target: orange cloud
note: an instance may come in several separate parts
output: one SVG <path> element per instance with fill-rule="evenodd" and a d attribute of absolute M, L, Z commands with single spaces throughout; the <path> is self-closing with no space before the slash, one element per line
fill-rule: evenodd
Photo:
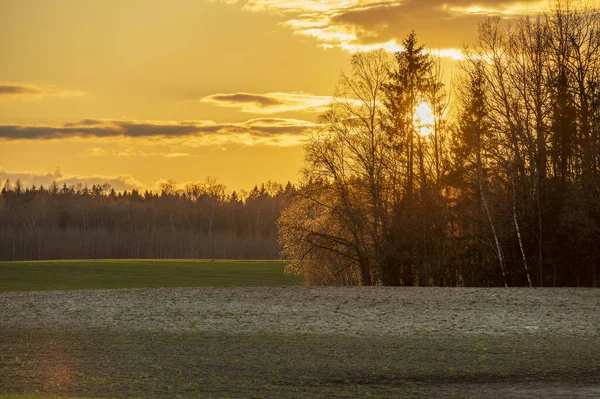
<path fill-rule="evenodd" d="M 483 4 L 476 2 L 466 5 L 453 6 L 445 3 L 442 8 L 454 14 L 467 14 L 488 15 L 511 16 L 518 16 L 536 14 L 548 10 L 552 8 L 552 1 L 548 0 L 540 0 L 542 1 L 514 2 L 502 2 L 495 4 Z"/>
<path fill-rule="evenodd" d="M 139 149 L 136 145 L 135 148 L 120 150 L 113 150 L 115 149 L 108 150 L 104 148 L 96 147 L 91 148 L 80 155 L 87 157 L 96 157 L 119 156 L 132 157 L 130 156 L 153 157 L 176 158 L 181 158 L 193 156 L 189 153 L 177 152 L 171 152 L 155 151 L 147 152 Z"/>
<path fill-rule="evenodd" d="M 0 99 L 34 99 L 42 97 L 60 97 L 81 96 L 85 95 L 83 92 L 67 90 L 61 90 L 50 87 L 42 87 L 34 85 L 10 83 L 0 83 Z"/>
<path fill-rule="evenodd" d="M 0 140 L 41 140 L 83 138 L 90 139 L 133 139 L 137 140 L 146 139 L 183 140 L 190 145 L 194 146 L 236 143 L 241 143 L 247 145 L 260 145 L 293 146 L 303 142 L 306 134 L 318 129 L 320 125 L 303 120 L 279 118 L 255 118 L 242 123 L 218 123 L 211 121 L 146 121 L 124 120 L 100 120 L 88 119 L 76 122 L 71 122 L 60 125 L 0 125 Z M 170 157 L 181 157 L 185 153 L 173 153 Z M 101 151 L 92 149 L 96 155 L 101 155 Z M 170 154 L 160 154 L 166 157 Z"/>
<path fill-rule="evenodd" d="M 54 181 L 60 186 L 66 184 L 67 186 L 84 187 L 90 187 L 95 184 L 98 185 L 108 184 L 117 191 L 125 190 L 138 189 L 146 186 L 131 175 L 120 175 L 116 176 L 96 175 L 85 176 L 73 175 L 63 173 L 60 167 L 53 172 L 46 173 L 31 171 L 8 171 L 0 168 L 0 181 L 5 182 L 8 178 L 13 184 L 19 179 L 23 186 L 30 186 L 34 184 L 38 187 L 44 185 L 47 189 Z"/>
<path fill-rule="evenodd" d="M 167 153 L 163 155 L 164 157 L 169 158 L 175 158 L 188 157 L 192 155 L 188 153 L 181 153 L 177 152 L 179 153 Z"/>
<path fill-rule="evenodd" d="M 214 94 L 203 98 L 200 101 L 204 103 L 208 103 L 224 107 L 238 108 L 241 112 L 259 114 L 272 114 L 286 112 L 313 112 L 320 113 L 325 111 L 327 106 L 334 99 L 329 96 L 318 96 L 306 93 L 289 93 L 275 92 L 273 93 L 258 94 L 246 93 Z"/>
<path fill-rule="evenodd" d="M 307 1 L 293 0 L 248 0 L 242 8 L 254 12 L 265 12 L 282 15 L 282 25 L 292 30 L 295 34 L 313 38 L 322 48 L 338 48 L 350 52 L 364 51 L 383 48 L 389 51 L 402 51 L 401 40 L 413 29 L 417 30 L 421 41 L 431 48 L 440 48 L 437 52 L 440 56 L 455 59 L 462 59 L 463 55 L 460 49 L 475 37 L 477 24 L 485 15 L 498 15 L 510 18 L 536 13 L 549 9 L 552 0 L 530 0 L 516 1 L 494 0 L 390 0 L 386 1 L 352 0 L 311 0 Z M 228 5 L 236 3 L 232 0 L 227 0 Z"/>
<path fill-rule="evenodd" d="M 108 153 L 105 149 L 98 147 L 93 147 L 95 148 L 91 148 L 83 155 L 90 157 L 103 157 L 108 155 Z"/>

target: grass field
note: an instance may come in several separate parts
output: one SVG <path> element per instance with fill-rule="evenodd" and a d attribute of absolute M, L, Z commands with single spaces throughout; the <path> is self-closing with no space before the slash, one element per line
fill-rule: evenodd
<path fill-rule="evenodd" d="M 53 396 L 48 396 L 36 394 L 0 394 L 0 399 L 86 399 L 88 398 L 76 397 Z"/>
<path fill-rule="evenodd" d="M 302 278 L 283 274 L 283 261 L 168 260 L 62 260 L 53 261 L 0 262 L 0 292 L 88 289 L 137 288 L 170 287 L 233 286 L 285 286 L 301 284 Z"/>

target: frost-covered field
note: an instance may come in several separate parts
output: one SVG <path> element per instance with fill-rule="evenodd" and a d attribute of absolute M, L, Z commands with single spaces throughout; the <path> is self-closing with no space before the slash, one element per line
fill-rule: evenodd
<path fill-rule="evenodd" d="M 371 396 L 446 397 L 600 397 L 600 291 L 589 289 L 498 289 L 252 287 L 248 288 L 180 288 L 0 293 L 0 392 L 38 392 L 85 396 L 282 397 L 358 397 Z"/>

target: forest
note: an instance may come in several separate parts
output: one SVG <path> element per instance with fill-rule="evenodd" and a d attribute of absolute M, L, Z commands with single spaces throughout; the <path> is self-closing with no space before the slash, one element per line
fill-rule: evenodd
<path fill-rule="evenodd" d="M 509 20 L 489 16 L 479 24 L 477 42 L 463 51 L 465 55 L 449 86 L 445 83 L 440 61 L 431 50 L 419 44 L 414 30 L 403 42 L 404 50 L 391 56 L 383 50 L 353 55 L 350 72 L 342 75 L 329 110 L 319 118 L 324 128 L 308 140 L 302 185 L 279 221 L 279 237 L 290 272 L 304 275 L 309 284 L 436 286 L 598 286 L 600 273 L 600 13 L 591 8 L 558 3 L 554 9 L 538 16 Z"/>
<path fill-rule="evenodd" d="M 108 185 L 93 185 L 89 188 L 53 184 L 49 187 L 22 187 L 21 182 L 5 182 L 0 196 L 0 260 L 81 259 L 169 259 L 180 258 L 227 259 L 279 259 L 276 221 L 294 189 L 290 183 L 284 186 L 271 182 L 257 186 L 247 194 L 227 193 L 225 187 L 208 177 L 204 183 L 187 184 L 182 190 L 172 181 L 163 184 L 158 192 L 146 191 L 142 194 L 136 190 L 117 192 Z"/>

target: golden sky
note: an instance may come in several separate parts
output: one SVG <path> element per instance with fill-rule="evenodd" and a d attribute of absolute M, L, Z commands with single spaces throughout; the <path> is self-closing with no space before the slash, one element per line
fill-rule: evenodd
<path fill-rule="evenodd" d="M 250 189 L 254 184 L 272 180 L 283 183 L 297 180 L 302 157 L 303 135 L 318 127 L 315 120 L 329 100 L 341 71 L 347 68 L 351 52 L 375 48 L 398 51 L 403 38 L 414 28 L 421 42 L 436 50 L 450 67 L 460 56 L 462 47 L 474 39 L 477 23 L 483 16 L 492 14 L 510 18 L 538 12 L 548 6 L 548 1 L 452 0 L 402 0 L 378 1 L 356 0 L 240 0 L 0 0 L 0 179 L 20 179 L 29 184 L 48 184 L 53 180 L 70 184 L 107 182 L 117 189 L 154 188 L 168 178 L 182 184 L 201 180 L 211 175 L 230 189 Z"/>

